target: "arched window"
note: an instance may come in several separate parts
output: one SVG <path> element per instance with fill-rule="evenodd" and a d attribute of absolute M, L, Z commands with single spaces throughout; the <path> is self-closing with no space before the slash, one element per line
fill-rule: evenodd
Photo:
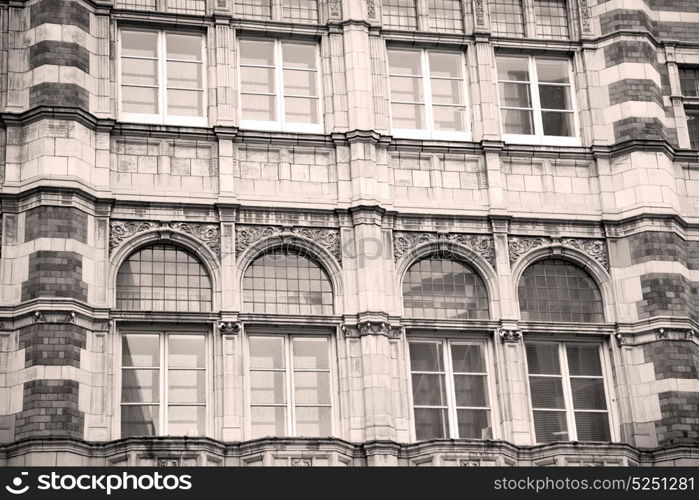
<path fill-rule="evenodd" d="M 518 291 L 520 308 L 522 320 L 529 321 L 567 322 L 578 323 L 597 323 L 604 322 L 603 305 L 601 294 L 594 280 L 583 270 L 577 266 L 565 260 L 559 259 L 545 259 L 530 266 L 525 270 L 520 281 Z"/>
<path fill-rule="evenodd" d="M 145 311 L 185 311 L 189 312 L 208 311 L 212 310 L 212 289 L 210 276 L 198 258 L 190 251 L 172 245 L 156 244 L 139 249 L 129 256 L 119 269 L 116 285 L 116 308 L 123 309 Z"/>
<path fill-rule="evenodd" d="M 409 268 L 405 275 L 403 283 L 404 316 L 409 317 L 435 319 L 489 319 L 488 297 L 486 288 L 482 279 L 475 271 L 465 264 L 438 255 L 418 261 Z"/>
<path fill-rule="evenodd" d="M 246 270 L 243 280 L 243 292 L 244 310 L 254 312 L 281 314 L 304 314 L 333 315 L 333 296 L 332 285 L 327 273 L 317 262 L 293 249 L 277 249 L 267 252 L 255 260 Z"/>

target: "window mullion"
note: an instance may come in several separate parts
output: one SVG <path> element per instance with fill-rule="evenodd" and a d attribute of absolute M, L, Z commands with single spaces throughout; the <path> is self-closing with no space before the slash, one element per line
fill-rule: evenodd
<path fill-rule="evenodd" d="M 568 441 L 577 441 L 577 431 L 575 419 L 575 410 L 572 395 L 572 391 L 571 380 L 568 368 L 566 344 L 560 343 L 558 348 L 559 356 L 559 362 L 561 369 L 561 374 L 563 386 L 564 400 L 566 411 L 566 417 L 568 428 Z"/>
<path fill-rule="evenodd" d="M 447 409 L 449 429 L 449 437 L 453 439 L 458 437 L 457 413 L 456 409 L 455 386 L 453 378 L 453 365 L 451 357 L 451 348 L 449 339 L 441 342 L 443 351 L 445 387 L 447 400 Z"/>
<path fill-rule="evenodd" d="M 168 413 L 167 409 L 168 401 L 167 394 L 168 383 L 167 348 L 167 338 L 165 332 L 160 332 L 159 335 L 160 343 L 159 347 L 160 353 L 160 365 L 159 369 L 160 373 L 160 410 L 159 408 L 160 424 L 159 426 L 161 435 L 167 435 L 168 431 L 167 424 Z"/>
<path fill-rule="evenodd" d="M 535 57 L 529 55 L 529 64 L 530 82 L 534 124 L 535 130 L 535 135 L 540 139 L 544 135 L 543 130 L 543 126 L 541 106 L 539 91 L 539 86 L 538 75 L 536 71 L 536 63 Z"/>
<path fill-rule="evenodd" d="M 164 31 L 160 31 L 158 38 L 158 59 L 159 95 L 160 115 L 162 122 L 166 121 L 167 117 L 167 64 L 166 57 L 167 59 L 166 36 Z"/>
<path fill-rule="evenodd" d="M 280 129 L 284 128 L 285 119 L 284 96 L 284 67 L 282 41 L 278 40 L 274 40 L 275 50 L 275 75 L 277 94 L 276 98 L 277 102 L 277 107 L 276 120 Z"/>
<path fill-rule="evenodd" d="M 432 102 L 431 83 L 430 77 L 429 58 L 428 51 L 423 49 L 421 52 L 421 65 L 423 84 L 423 90 L 424 94 L 423 98 L 425 111 L 426 128 L 429 132 L 431 138 L 434 130 Z"/>
<path fill-rule="evenodd" d="M 296 436 L 295 413 L 295 407 L 293 384 L 294 379 L 293 364 L 293 356 L 292 349 L 293 343 L 290 336 L 286 335 L 284 338 L 285 349 L 287 358 L 286 388 L 287 392 L 287 435 Z"/>

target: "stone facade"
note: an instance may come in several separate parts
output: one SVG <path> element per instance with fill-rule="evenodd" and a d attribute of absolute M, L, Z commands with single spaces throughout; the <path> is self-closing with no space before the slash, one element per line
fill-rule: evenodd
<path fill-rule="evenodd" d="M 451 15 L 428 11 L 433 2 L 417 1 L 414 9 L 391 10 L 389 2 L 355 0 L 303 2 L 311 7 L 296 11 L 279 0 L 271 0 L 267 12 L 236 0 L 169 2 L 158 0 L 0 0 L 0 458 L 0 465 L 667 465 L 699 465 L 699 158 L 691 146 L 677 68 L 699 66 L 699 12 L 694 0 L 567 0 L 568 38 L 550 39 L 537 33 L 532 0 L 525 0 L 524 38 L 495 34 L 491 2 L 461 1 Z M 208 340 L 206 430 L 204 437 L 120 438 L 120 339 L 124 332 L 179 330 L 204 333 Z M 333 437 L 307 438 L 280 436 L 250 440 L 246 340 L 250 333 L 279 331 L 327 335 L 332 341 Z M 119 30 L 124 27 L 164 27 L 203 35 L 207 127 L 123 120 L 119 112 Z M 582 340 L 600 344 L 607 367 L 611 441 L 537 444 L 531 409 L 525 347 L 529 339 Z M 478 339 L 488 347 L 493 435 L 486 439 L 415 440 L 408 339 Z M 270 19 L 280 37 L 317 41 L 322 133 L 255 130 L 240 126 L 239 33 L 271 38 Z M 387 45 L 447 48 L 464 53 L 470 140 L 404 138 L 392 131 Z M 530 145 L 503 141 L 495 55 L 509 51 L 566 56 L 572 63 L 578 146 Z M 178 245 L 197 255 L 211 276 L 211 312 L 124 311 L 116 308 L 116 279 L 122 263 L 134 251 L 148 244 Z M 281 247 L 306 252 L 321 264 L 333 285 L 334 315 L 266 315 L 245 310 L 241 279 L 249 264 L 264 251 Z M 401 281 L 407 269 L 421 257 L 450 253 L 479 273 L 488 291 L 488 320 L 429 320 L 405 316 Z M 550 256 L 582 267 L 599 287 L 604 302 L 604 323 L 566 324 L 522 320 L 518 296 L 519 279 L 528 266 Z"/>

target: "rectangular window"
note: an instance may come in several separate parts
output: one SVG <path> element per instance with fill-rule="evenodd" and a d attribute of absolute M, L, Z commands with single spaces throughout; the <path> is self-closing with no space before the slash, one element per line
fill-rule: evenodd
<path fill-rule="evenodd" d="M 428 0 L 428 7 L 429 25 L 431 30 L 451 32 L 463 32 L 463 17 L 461 5 L 461 0 Z"/>
<path fill-rule="evenodd" d="M 686 114 L 687 118 L 688 127 L 690 142 L 690 147 L 693 149 L 699 149 L 699 110 L 692 111 L 688 109 Z"/>
<path fill-rule="evenodd" d="M 203 59 L 204 47 L 204 38 L 200 35 L 160 31 L 120 30 L 120 119 L 141 122 L 196 126 L 206 126 L 205 105 L 205 68 Z"/>
<path fill-rule="evenodd" d="M 684 104 L 690 143 L 690 148 L 695 149 L 699 149 L 699 108 L 697 99 L 699 99 L 699 69 L 695 67 L 686 67 L 684 68 L 679 68 L 679 72 L 681 92 L 684 99 Z"/>
<path fill-rule="evenodd" d="M 566 59 L 543 57 L 499 55 L 497 59 L 497 68 L 502 127 L 505 141 L 532 144 L 579 145 L 575 112 L 573 104 L 574 91 L 572 85 L 570 62 Z"/>
<path fill-rule="evenodd" d="M 298 436 L 319 437 L 332 435 L 332 383 L 330 367 L 329 337 L 285 336 L 249 336 L 250 410 L 251 438 L 270 436 Z"/>
<path fill-rule="evenodd" d="M 681 91 L 684 97 L 695 98 L 699 98 L 699 69 L 695 68 L 680 68 L 679 71 Z"/>
<path fill-rule="evenodd" d="M 492 0 L 489 2 L 491 27 L 492 33 L 496 35 L 522 37 L 524 34 L 524 18 L 523 13 L 522 0 Z"/>
<path fill-rule="evenodd" d="M 318 2 L 315 0 L 287 0 L 282 3 L 282 16 L 283 20 L 293 22 L 312 22 L 314 23 L 318 21 Z"/>
<path fill-rule="evenodd" d="M 416 440 L 426 440 L 438 438 L 463 438 L 492 439 L 490 399 L 484 345 L 480 343 L 449 340 L 442 341 L 413 341 L 409 343 L 415 431 Z"/>
<path fill-rule="evenodd" d="M 382 22 L 385 27 L 393 29 L 404 30 L 412 30 L 417 29 L 417 10 L 415 0 L 382 0 Z"/>
<path fill-rule="evenodd" d="M 526 347 L 529 376 L 529 383 L 536 439 L 540 443 L 558 441 L 611 441 L 608 407 L 600 345 L 575 343 L 541 343 L 528 343 Z"/>
<path fill-rule="evenodd" d="M 248 128 L 301 132 L 322 133 L 319 71 L 318 70 L 318 46 L 314 43 L 274 40 L 240 39 L 241 127 Z"/>
<path fill-rule="evenodd" d="M 568 16 L 566 0 L 534 0 L 534 7 L 537 30 L 537 35 L 544 38 L 569 38 L 568 21 Z"/>
<path fill-rule="evenodd" d="M 466 95 L 464 81 L 465 66 L 463 54 L 456 52 L 445 52 L 433 50 L 424 50 L 388 49 L 392 130 L 394 135 L 402 137 L 417 138 L 436 138 L 468 140 L 466 112 Z"/>
<path fill-rule="evenodd" d="M 271 4 L 271 0 L 235 0 L 235 15 L 239 17 L 263 19 L 270 19 L 272 10 Z"/>
<path fill-rule="evenodd" d="M 121 437 L 138 436 L 173 435 L 180 436 L 202 436 L 206 434 L 206 406 L 207 396 L 206 349 L 205 334 L 177 334 L 171 333 L 137 334 L 122 334 L 121 341 Z"/>

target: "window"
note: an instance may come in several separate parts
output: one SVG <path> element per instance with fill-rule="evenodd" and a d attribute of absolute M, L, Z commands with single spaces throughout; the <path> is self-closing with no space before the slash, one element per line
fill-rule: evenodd
<path fill-rule="evenodd" d="M 577 135 L 577 118 L 574 110 L 573 99 L 574 93 L 571 82 L 571 69 L 569 60 L 544 57 L 499 55 L 497 61 L 498 82 L 503 135 L 504 141 L 531 144 L 579 145 L 580 141 Z"/>
<path fill-rule="evenodd" d="M 211 281 L 207 271 L 195 255 L 184 249 L 170 245 L 157 244 L 143 248 L 130 255 L 118 271 L 116 283 L 116 308 L 141 311 L 187 311 L 191 312 L 210 311 L 212 307 L 212 292 Z"/>
<path fill-rule="evenodd" d="M 205 113 L 205 70 L 203 62 L 204 38 L 200 35 L 159 31 L 121 30 L 120 77 L 120 119 L 142 122 L 197 126 L 207 126 Z"/>
<path fill-rule="evenodd" d="M 393 135 L 412 138 L 435 138 L 468 140 L 467 127 L 464 76 L 465 65 L 462 53 L 421 50 L 388 49 L 391 111 Z"/>
<path fill-rule="evenodd" d="M 451 32 L 463 32 L 463 17 L 461 5 L 461 0 L 429 0 L 428 5 L 429 25 L 431 30 Z"/>
<path fill-rule="evenodd" d="M 699 149 L 699 69 L 691 67 L 686 68 L 679 68 L 680 83 L 687 121 L 690 145 L 691 149 Z"/>
<path fill-rule="evenodd" d="M 285 21 L 298 22 L 318 22 L 318 2 L 315 0 L 287 0 L 282 3 L 282 16 Z"/>
<path fill-rule="evenodd" d="M 240 43 L 241 127 L 302 132 L 322 133 L 321 116 L 321 106 L 319 93 L 320 85 L 318 71 L 318 60 L 317 45 L 313 43 L 270 40 L 241 39 Z"/>
<path fill-rule="evenodd" d="M 524 36 L 524 18 L 523 13 L 522 0 L 489 0 L 489 5 L 491 17 L 491 29 L 493 34 L 507 36 L 515 36 L 520 37 Z"/>
<path fill-rule="evenodd" d="M 434 256 L 432 258 L 421 260 L 412 265 L 406 273 L 403 282 L 404 317 L 439 319 L 489 319 L 489 308 L 487 290 L 481 277 L 465 264 L 444 257 Z"/>
<path fill-rule="evenodd" d="M 147 334 L 129 333 L 121 336 L 121 436 L 187 435 L 201 436 L 206 434 L 206 403 L 207 399 L 206 348 L 205 335 L 197 334 L 162 333 Z"/>
<path fill-rule="evenodd" d="M 464 438 L 487 439 L 492 438 L 490 401 L 484 345 L 480 343 L 450 340 L 442 341 L 409 341 L 413 402 L 416 440 L 423 440 L 439 438 Z"/>
<path fill-rule="evenodd" d="M 413 30 L 417 29 L 417 10 L 415 0 L 382 0 L 382 22 L 386 27 L 401 30 Z"/>
<path fill-rule="evenodd" d="M 333 314 L 333 299 L 332 284 L 325 270 L 313 260 L 292 249 L 278 249 L 266 253 L 253 262 L 245 272 L 243 280 L 243 292 L 244 310 L 254 312 L 278 314 L 302 314 L 329 315 Z"/>
<path fill-rule="evenodd" d="M 568 21 L 568 16 L 566 0 L 534 0 L 534 9 L 536 21 L 536 32 L 538 36 L 545 38 L 560 38 L 565 39 L 569 38 Z"/>
<path fill-rule="evenodd" d="M 538 321 L 580 323 L 604 323 L 603 304 L 601 294 L 594 280 L 584 271 L 570 262 L 559 259 L 546 259 L 529 266 L 524 272 L 519 283 L 518 292 L 522 321 Z"/>
<path fill-rule="evenodd" d="M 557 441 L 610 441 L 609 414 L 600 346 L 596 344 L 568 343 L 545 343 L 528 343 L 526 347 L 529 376 L 529 382 L 536 439 L 538 443 Z"/>
<path fill-rule="evenodd" d="M 329 338 L 287 335 L 263 336 L 254 335 L 249 337 L 250 405 L 250 422 L 251 438 L 270 436 L 304 436 L 323 437 L 332 435 L 332 385 L 330 367 Z"/>
<path fill-rule="evenodd" d="M 271 0 L 235 0 L 235 15 L 241 17 L 266 19 L 270 19 L 272 10 L 271 4 Z"/>

